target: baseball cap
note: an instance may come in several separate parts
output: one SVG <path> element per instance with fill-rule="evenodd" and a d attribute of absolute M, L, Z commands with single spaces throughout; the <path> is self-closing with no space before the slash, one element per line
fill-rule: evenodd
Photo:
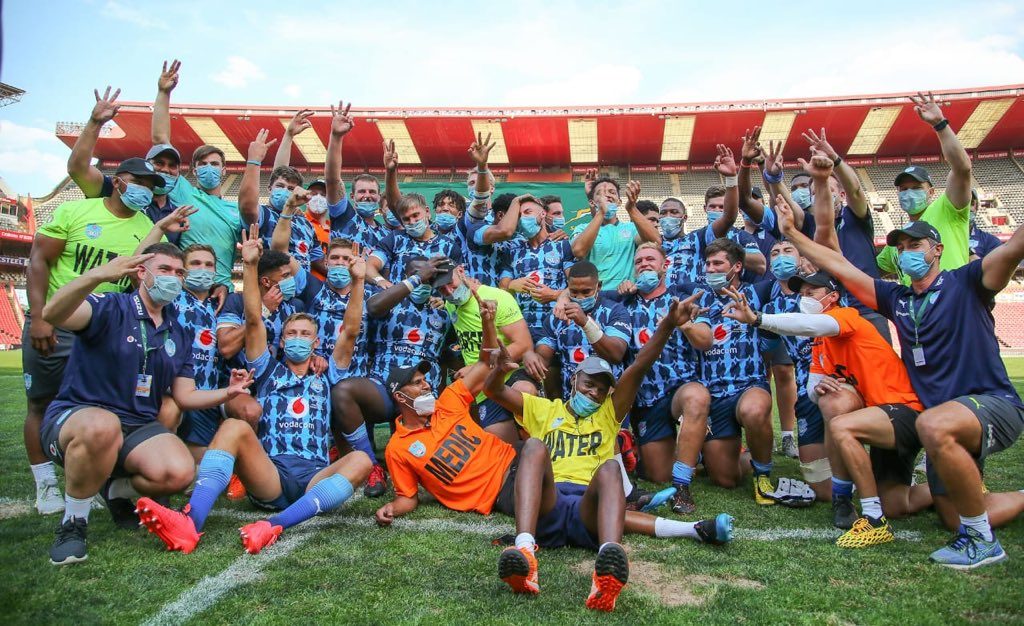
<path fill-rule="evenodd" d="M 308 191 L 312 187 L 316 185 L 322 186 L 326 191 L 326 184 L 324 180 L 320 178 L 310 181 L 305 187 Z"/>
<path fill-rule="evenodd" d="M 163 188 L 165 184 L 163 177 L 154 169 L 153 165 L 146 160 L 138 157 L 134 157 L 122 161 L 115 171 L 116 174 L 127 173 L 139 178 L 147 178 L 151 180 L 155 187 Z"/>
<path fill-rule="evenodd" d="M 898 174 L 894 182 L 894 186 L 899 186 L 904 177 L 909 176 L 920 182 L 925 182 L 932 186 L 933 184 L 928 172 L 925 168 L 918 166 L 909 166 L 903 170 L 900 174 Z"/>
<path fill-rule="evenodd" d="M 806 178 L 810 181 L 810 175 L 805 172 L 800 171 L 794 174 L 791 178 L 790 185 L 794 184 L 795 181 L 800 178 Z"/>
<path fill-rule="evenodd" d="M 930 224 L 921 220 L 908 223 L 905 227 L 899 229 L 895 229 L 887 234 L 886 241 L 889 246 L 896 246 L 901 234 L 908 236 L 913 239 L 922 239 L 929 238 L 941 243 L 941 239 L 937 230 Z"/>
<path fill-rule="evenodd" d="M 145 159 L 150 160 L 163 153 L 168 152 L 172 153 L 179 163 L 181 162 L 180 152 L 170 144 L 166 143 L 161 144 L 157 144 L 151 147 L 147 153 Z"/>
<path fill-rule="evenodd" d="M 607 375 L 610 385 L 614 385 L 616 381 L 610 365 L 606 360 L 598 356 L 591 355 L 585 358 L 576 368 L 576 372 L 582 372 L 591 375 Z"/>
<path fill-rule="evenodd" d="M 758 199 L 763 199 L 763 193 L 760 187 L 754 186 L 751 189 L 751 197 Z"/>
<path fill-rule="evenodd" d="M 393 366 L 389 368 L 389 373 L 386 384 L 389 392 L 394 393 L 409 383 L 417 371 L 423 374 L 427 374 L 431 368 L 430 362 L 423 360 L 415 365 L 404 367 Z"/>
<path fill-rule="evenodd" d="M 440 264 L 438 267 L 438 272 L 432 280 L 431 283 L 432 288 L 436 289 L 452 282 L 453 273 L 456 266 L 451 260 L 446 258 L 444 263 Z"/>
<path fill-rule="evenodd" d="M 818 271 L 806 276 L 793 276 L 787 281 L 787 285 L 792 291 L 798 292 L 805 283 L 816 287 L 825 287 L 833 291 L 839 291 L 839 286 L 836 280 L 828 273 L 824 271 Z"/>

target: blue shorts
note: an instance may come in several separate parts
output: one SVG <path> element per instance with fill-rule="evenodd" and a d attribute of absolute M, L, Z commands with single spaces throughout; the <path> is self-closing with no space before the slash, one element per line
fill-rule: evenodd
<path fill-rule="evenodd" d="M 486 428 L 492 425 L 511 420 L 514 418 L 512 413 L 490 398 L 488 398 L 483 401 L 478 403 L 478 415 L 480 426 Z M 525 380 L 537 385 L 537 383 L 528 375 L 524 369 L 517 370 L 506 380 L 505 385 L 511 387 L 514 383 Z"/>
<path fill-rule="evenodd" d="M 765 353 L 765 355 L 771 366 L 780 365 L 787 365 L 792 366 L 793 362 L 788 352 L 786 344 L 780 340 L 775 344 L 773 348 Z"/>
<path fill-rule="evenodd" d="M 580 516 L 579 506 L 587 486 L 568 482 L 559 482 L 555 484 L 557 496 L 555 505 L 548 514 L 538 519 L 536 537 L 539 546 L 545 548 L 556 548 L 568 545 L 597 551 L 599 547 L 598 541 L 585 526 Z"/>
<path fill-rule="evenodd" d="M 673 417 L 671 407 L 675 389 L 663 395 L 654 405 L 647 407 L 634 407 L 630 413 L 630 421 L 636 434 L 638 446 L 669 438 L 675 438 L 677 420 Z"/>
<path fill-rule="evenodd" d="M 47 459 L 64 468 L 64 451 L 59 442 L 60 433 L 67 420 L 79 410 L 96 407 L 88 405 L 77 405 L 66 402 L 52 402 L 46 412 L 40 430 L 40 442 Z M 127 458 L 134 449 L 149 439 L 160 435 L 172 433 L 157 420 L 143 424 L 126 425 L 121 423 L 122 440 L 112 474 L 115 477 L 125 477 L 129 475 L 124 467 Z"/>
<path fill-rule="evenodd" d="M 208 446 L 222 421 L 224 417 L 220 406 L 216 408 L 183 412 L 181 423 L 177 432 L 178 436 L 187 443 L 200 446 Z"/>
<path fill-rule="evenodd" d="M 747 391 L 757 388 L 762 389 L 771 394 L 770 387 L 767 382 L 757 382 L 729 396 L 719 397 L 712 396 L 707 422 L 708 430 L 705 440 L 708 441 L 739 436 L 741 432 L 741 427 L 737 417 L 738 405 L 740 400 Z"/>
<path fill-rule="evenodd" d="M 824 420 L 819 408 L 805 395 L 798 395 L 795 407 L 798 431 L 798 442 L 800 446 L 823 443 L 824 437 Z"/>
<path fill-rule="evenodd" d="M 395 418 L 398 413 L 398 409 L 395 404 L 391 395 L 386 389 L 383 383 L 374 377 L 367 378 L 374 384 L 385 406 L 385 414 L 387 417 L 387 422 L 389 422 Z"/>
<path fill-rule="evenodd" d="M 269 458 L 277 469 L 282 489 L 281 495 L 270 501 L 263 501 L 251 496 L 249 501 L 261 508 L 276 510 L 283 510 L 303 496 L 311 479 L 326 466 L 311 460 L 291 455 L 280 455 Z"/>

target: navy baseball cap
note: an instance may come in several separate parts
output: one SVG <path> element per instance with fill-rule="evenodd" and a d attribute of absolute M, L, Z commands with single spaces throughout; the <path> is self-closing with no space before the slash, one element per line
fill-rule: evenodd
<path fill-rule="evenodd" d="M 319 186 L 323 187 L 326 192 L 326 184 L 324 180 L 319 178 L 309 182 L 306 186 L 307 191 L 314 186 Z"/>
<path fill-rule="evenodd" d="M 179 151 L 170 144 L 166 143 L 162 144 L 157 144 L 151 147 L 147 153 L 145 159 L 150 160 L 161 154 L 166 153 L 171 153 L 180 164 L 181 160 Z"/>
<path fill-rule="evenodd" d="M 886 241 L 888 245 L 894 247 L 897 245 L 900 235 L 905 235 L 913 239 L 921 239 L 930 238 L 941 244 L 941 238 L 937 230 L 927 222 L 920 220 L 908 223 L 905 227 L 899 229 L 895 229 L 887 234 Z"/>
<path fill-rule="evenodd" d="M 430 371 L 431 367 L 430 362 L 423 360 L 416 365 L 405 367 L 392 366 L 389 371 L 386 385 L 389 393 L 395 393 L 410 382 L 417 371 L 425 375 Z"/>
<path fill-rule="evenodd" d="M 136 157 L 123 160 L 114 173 L 116 174 L 127 173 L 137 178 L 150 179 L 155 187 L 163 188 L 165 184 L 163 177 L 159 174 L 148 160 Z"/>
<path fill-rule="evenodd" d="M 787 285 L 792 291 L 798 292 L 805 283 L 816 287 L 825 287 L 833 291 L 839 291 L 839 286 L 836 280 L 828 273 L 824 271 L 818 271 L 806 276 L 793 276 L 787 281 Z"/>
<path fill-rule="evenodd" d="M 607 376 L 610 385 L 614 385 L 616 381 L 614 374 L 608 361 L 598 356 L 592 355 L 585 358 L 576 368 L 576 372 L 582 372 L 592 376 L 601 375 Z"/>
<path fill-rule="evenodd" d="M 903 170 L 900 174 L 898 174 L 893 184 L 898 187 L 903 179 L 908 176 L 917 180 L 934 186 L 928 172 L 925 168 L 918 166 L 909 166 Z"/>

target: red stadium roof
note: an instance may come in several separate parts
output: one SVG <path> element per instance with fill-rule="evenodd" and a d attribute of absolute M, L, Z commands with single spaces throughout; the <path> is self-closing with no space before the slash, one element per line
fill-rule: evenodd
<path fill-rule="evenodd" d="M 468 168 L 471 164 L 466 151 L 474 136 L 474 125 L 489 124 L 507 153 L 507 164 L 491 157 L 495 169 L 560 168 L 591 165 L 706 165 L 714 161 L 715 143 L 727 143 L 737 150 L 743 130 L 762 123 L 790 145 L 786 155 L 793 159 L 805 150 L 799 134 L 808 128 L 826 127 L 830 141 L 839 153 L 868 162 L 877 157 L 914 157 L 939 155 L 938 139 L 923 127 L 905 93 L 787 100 L 576 107 L 493 108 L 392 108 L 351 109 L 357 125 L 344 141 L 344 168 L 380 169 L 382 138 L 407 133 L 414 149 L 399 149 L 403 170 Z M 990 153 L 1024 148 L 1024 84 L 938 92 L 950 123 L 972 151 Z M 280 137 L 295 108 L 172 104 L 172 141 L 186 158 L 203 142 L 196 128 L 221 132 L 242 156 L 259 129 L 270 128 L 272 137 Z M 105 130 L 94 152 L 103 162 L 143 155 L 150 146 L 151 103 L 124 103 L 114 126 Z M 300 134 L 315 145 L 308 155 L 293 147 L 292 165 L 320 165 L 330 126 L 330 109 L 318 108 L 312 120 L 315 137 Z M 82 124 L 59 123 L 56 135 L 69 146 L 73 145 Z M 673 145 L 684 150 L 663 158 L 663 150 Z M 666 136 L 666 125 L 681 128 L 679 136 Z M 860 155 L 849 151 L 861 133 Z M 974 140 L 964 140 L 969 120 Z"/>

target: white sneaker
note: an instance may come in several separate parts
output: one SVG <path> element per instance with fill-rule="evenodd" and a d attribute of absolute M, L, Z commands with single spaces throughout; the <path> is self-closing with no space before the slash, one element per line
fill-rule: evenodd
<path fill-rule="evenodd" d="M 55 478 L 45 480 L 37 485 L 36 498 L 35 507 L 39 513 L 45 515 L 57 513 L 63 511 L 65 507 L 64 499 L 59 489 L 57 481 Z"/>
<path fill-rule="evenodd" d="M 101 495 L 97 493 L 92 499 L 90 507 L 93 510 L 102 510 L 107 508 L 105 503 Z"/>

